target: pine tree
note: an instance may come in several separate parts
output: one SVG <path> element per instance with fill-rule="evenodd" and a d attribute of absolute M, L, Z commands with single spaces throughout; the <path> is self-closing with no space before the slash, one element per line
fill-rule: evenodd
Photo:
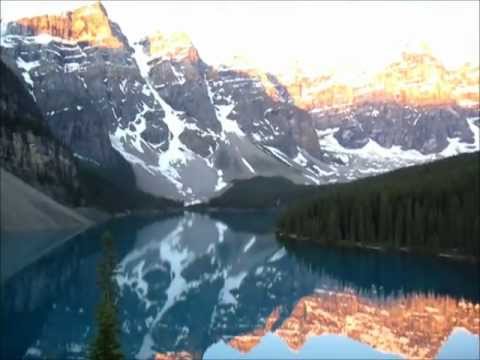
<path fill-rule="evenodd" d="M 113 279 L 115 264 L 115 258 L 113 240 L 112 236 L 108 231 L 102 235 L 103 253 L 103 258 L 98 267 L 98 285 L 101 292 L 100 297 L 100 301 L 97 307 L 96 321 L 97 325 L 97 333 L 90 350 L 90 360 L 121 360 L 124 358 L 121 351 L 121 347 L 119 339 L 120 330 L 117 309 L 118 290 L 116 284 Z"/>
<path fill-rule="evenodd" d="M 394 238 L 395 243 L 395 247 L 399 248 L 403 246 L 403 240 L 404 236 L 403 236 L 405 228 L 404 221 L 404 210 L 401 206 L 397 209 L 399 210 L 397 215 L 395 219 Z"/>

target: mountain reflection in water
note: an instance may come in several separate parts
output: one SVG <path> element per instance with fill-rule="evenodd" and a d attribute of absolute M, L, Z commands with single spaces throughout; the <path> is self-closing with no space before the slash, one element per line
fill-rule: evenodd
<path fill-rule="evenodd" d="M 116 279 L 120 287 L 120 312 L 123 348 L 127 358 L 152 359 L 180 359 L 258 356 L 262 351 L 275 358 L 309 357 L 320 358 L 349 349 L 351 357 L 403 358 L 434 357 L 454 329 L 463 328 L 474 334 L 478 344 L 479 317 L 478 270 L 474 266 L 437 259 L 362 251 L 326 249 L 308 246 L 286 248 L 276 240 L 272 231 L 277 214 L 273 212 L 215 212 L 207 215 L 188 212 L 170 216 L 115 219 L 110 223 L 82 234 L 12 277 L 4 286 L 4 303 L 6 311 L 2 316 L 2 332 L 5 336 L 2 358 L 25 357 L 83 358 L 91 338 L 95 307 L 98 297 L 95 266 L 101 252 L 97 239 L 105 228 L 111 230 L 116 241 L 119 262 Z"/>
<path fill-rule="evenodd" d="M 330 334 L 346 335 L 350 338 L 371 346 L 379 351 L 398 355 L 403 358 L 413 358 L 420 359 L 433 358 L 438 352 L 442 344 L 456 327 L 464 328 L 479 335 L 479 305 L 445 296 L 424 295 L 416 294 L 386 301 L 371 300 L 357 295 L 353 292 L 322 292 L 309 296 L 303 297 L 295 306 L 291 314 L 276 328 L 275 333 L 287 343 L 289 348 L 297 351 L 301 349 L 309 337 Z M 229 341 L 229 345 L 244 353 L 248 352 L 259 343 L 264 335 L 272 330 L 272 322 L 278 321 L 278 310 L 275 310 L 269 318 L 264 328 L 245 335 L 235 337 Z"/>

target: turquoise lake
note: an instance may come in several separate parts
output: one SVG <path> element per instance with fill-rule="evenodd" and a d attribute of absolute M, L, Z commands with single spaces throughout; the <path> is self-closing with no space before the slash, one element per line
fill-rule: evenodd
<path fill-rule="evenodd" d="M 82 233 L 56 247 L 13 274 L 3 283 L 2 340 L 2 359 L 84 359 L 93 336 L 95 313 L 98 296 L 96 267 L 101 255 L 100 236 L 107 228 L 114 236 L 118 262 L 115 278 L 120 290 L 119 309 L 123 350 L 128 359 L 204 358 L 209 359 L 326 359 L 339 358 L 397 359 L 423 355 L 438 358 L 476 359 L 479 353 L 479 272 L 475 265 L 444 259 L 364 250 L 331 249 L 310 245 L 285 246 L 274 237 L 274 225 L 278 214 L 273 211 L 213 211 L 206 213 L 180 212 L 154 216 L 136 216 L 117 218 Z"/>

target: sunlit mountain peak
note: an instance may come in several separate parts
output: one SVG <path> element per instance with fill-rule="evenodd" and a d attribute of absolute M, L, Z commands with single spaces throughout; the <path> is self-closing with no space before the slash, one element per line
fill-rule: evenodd
<path fill-rule="evenodd" d="M 22 18 L 10 24 L 9 25 L 9 32 L 33 35 L 47 34 L 58 38 L 80 42 L 86 42 L 94 46 L 114 48 L 120 48 L 125 46 L 123 40 L 118 36 L 109 19 L 106 11 L 102 3 L 98 1 L 58 15 L 44 15 Z"/>
<path fill-rule="evenodd" d="M 189 35 L 185 32 L 168 32 L 158 31 L 146 37 L 143 41 L 144 49 L 147 54 L 152 57 L 159 57 L 167 59 L 174 59 L 179 60 L 187 58 L 192 61 L 196 61 L 199 59 L 199 55 Z"/>

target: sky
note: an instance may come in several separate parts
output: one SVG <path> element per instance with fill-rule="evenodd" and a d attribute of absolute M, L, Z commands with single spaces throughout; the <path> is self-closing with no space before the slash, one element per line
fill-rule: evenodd
<path fill-rule="evenodd" d="M 292 70 L 297 63 L 307 71 L 322 72 L 338 69 L 361 69 L 367 71 L 374 70 L 398 58 L 403 50 L 419 47 L 423 43 L 428 44 L 432 52 L 450 69 L 468 62 L 479 63 L 479 12 L 479 1 L 358 1 L 353 2 L 335 1 L 193 1 L 107 1 L 102 1 L 111 19 L 119 24 L 131 42 L 155 31 L 185 31 L 190 35 L 202 58 L 212 65 L 227 63 L 236 55 L 244 56 L 254 64 L 272 72 Z M 8 21 L 27 16 L 57 13 L 73 9 L 91 1 L 15 1 L 1 0 L 1 18 Z"/>

